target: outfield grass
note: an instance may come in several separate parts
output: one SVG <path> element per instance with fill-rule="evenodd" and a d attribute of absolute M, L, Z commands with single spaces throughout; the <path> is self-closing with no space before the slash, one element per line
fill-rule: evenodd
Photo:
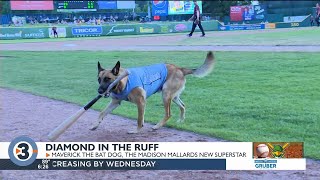
<path fill-rule="evenodd" d="M 319 53 L 272 53 L 250 52 L 217 52 L 216 56 L 217 62 L 216 68 L 212 74 L 206 78 L 199 79 L 191 76 L 187 78 L 186 89 L 181 97 L 187 107 L 185 124 L 180 125 L 175 122 L 179 114 L 179 108 L 173 104 L 172 109 L 173 116 L 167 126 L 235 141 L 305 141 L 305 156 L 320 159 L 319 149 L 320 145 L 319 139 L 320 117 L 320 60 Z M 22 52 L 4 51 L 1 60 L 1 86 L 16 89 L 65 101 L 83 105 L 96 96 L 97 86 L 97 77 L 96 64 L 98 60 L 106 67 L 111 67 L 119 59 L 124 67 L 130 67 L 155 63 L 163 61 L 173 63 L 185 67 L 198 67 L 203 61 L 205 53 L 201 52 L 94 52 L 81 51 L 77 52 Z M 147 122 L 157 123 L 163 116 L 164 111 L 160 96 L 156 94 L 148 99 L 145 118 Z M 137 111 L 134 105 L 125 102 L 114 113 L 136 119 Z M 94 109 L 101 110 L 110 99 L 103 99 L 94 105 Z M 107 118 L 103 125 L 108 126 Z"/>
<path fill-rule="evenodd" d="M 178 45 L 320 45 L 320 28 L 316 27 L 311 28 L 310 27 L 306 28 L 301 28 L 283 29 L 269 30 L 249 31 L 245 32 L 254 32 L 250 34 L 244 34 L 245 31 L 237 31 L 240 33 L 228 32 L 218 32 L 215 37 L 210 35 L 205 38 L 191 38 L 185 39 L 176 43 Z M 199 33 L 195 33 L 195 36 L 199 36 Z"/>

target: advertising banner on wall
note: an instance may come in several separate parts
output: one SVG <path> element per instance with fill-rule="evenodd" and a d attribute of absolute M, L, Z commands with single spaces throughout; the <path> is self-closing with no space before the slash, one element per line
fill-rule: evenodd
<path fill-rule="evenodd" d="M 134 25 L 114 25 L 112 26 L 106 26 L 104 27 L 105 31 L 104 31 L 103 35 L 111 35 L 109 36 L 116 35 L 132 35 L 136 34 L 136 26 Z"/>
<path fill-rule="evenodd" d="M 88 26 L 66 27 L 57 27 L 58 37 L 65 37 L 69 38 L 76 37 L 105 36 L 133 35 L 140 34 L 148 34 L 167 33 L 188 32 L 192 29 L 192 24 L 188 22 L 174 22 L 176 23 L 144 24 L 134 24 L 116 25 L 94 26 Z M 14 39 L 37 38 L 54 38 L 52 27 L 38 28 L 1 28 L 0 35 L 0 39 Z M 210 31 L 218 30 L 218 21 L 203 21 L 202 24 L 203 28 Z M 196 31 L 200 31 L 197 27 Z"/>
<path fill-rule="evenodd" d="M 266 23 L 265 25 L 265 29 L 275 29 L 276 28 L 276 24 L 274 23 Z"/>
<path fill-rule="evenodd" d="M 54 8 L 53 4 L 53 0 L 48 0 L 42 1 L 38 0 L 30 1 L 20 0 L 22 1 L 14 0 L 10 0 L 11 10 L 53 10 Z"/>
<path fill-rule="evenodd" d="M 255 5 L 254 8 L 254 18 L 257 20 L 263 20 L 265 19 L 266 11 L 266 6 L 264 5 Z"/>
<path fill-rule="evenodd" d="M 226 31 L 241 30 L 250 30 L 265 29 L 265 24 L 248 24 L 244 25 L 234 25 L 220 26 L 219 29 L 221 31 Z"/>
<path fill-rule="evenodd" d="M 168 14 L 168 1 L 166 0 L 153 0 L 152 3 L 152 15 L 155 16 L 167 16 Z"/>
<path fill-rule="evenodd" d="M 49 34 L 47 28 L 2 28 L 0 32 L 0 39 L 31 39 L 48 38 L 49 36 Z"/>
<path fill-rule="evenodd" d="M 194 13 L 194 9 L 195 5 L 194 5 L 193 1 L 167 1 L 169 2 L 168 13 L 169 15 L 184 14 L 192 14 Z M 202 12 L 202 1 L 197 1 L 200 11 L 201 14 Z"/>
<path fill-rule="evenodd" d="M 307 18 L 309 16 L 285 16 L 287 17 L 283 17 L 283 22 L 301 22 Z"/>
<path fill-rule="evenodd" d="M 135 2 L 134 0 L 128 1 L 118 0 L 117 3 L 117 9 L 134 9 L 135 7 Z"/>
<path fill-rule="evenodd" d="M 115 0 L 103 0 L 105 1 L 99 0 L 98 3 L 98 9 L 117 9 L 117 1 Z"/>
<path fill-rule="evenodd" d="M 245 21 L 258 20 L 262 20 L 265 18 L 266 10 L 266 6 L 264 5 L 258 5 L 252 6 L 254 5 L 250 5 L 248 6 L 231 6 L 230 9 L 230 20 L 233 21 Z"/>
<path fill-rule="evenodd" d="M 71 31 L 73 36 L 98 36 L 102 35 L 103 29 L 102 31 L 102 26 L 85 26 L 81 27 L 72 27 L 72 31 Z"/>
<path fill-rule="evenodd" d="M 242 6 L 243 10 L 242 13 L 243 11 L 242 17 L 243 15 L 243 20 L 248 21 L 250 21 L 254 19 L 254 7 L 250 5 L 251 6 Z"/>
<path fill-rule="evenodd" d="M 231 6 L 230 9 L 230 20 L 233 21 L 242 21 L 243 19 L 242 14 L 242 10 L 243 10 L 241 6 Z"/>

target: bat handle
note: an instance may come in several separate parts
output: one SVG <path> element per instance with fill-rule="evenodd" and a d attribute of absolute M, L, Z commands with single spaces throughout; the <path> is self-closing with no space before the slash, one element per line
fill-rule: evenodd
<path fill-rule="evenodd" d="M 103 96 L 101 95 L 97 95 L 97 97 L 96 97 L 86 105 L 84 107 L 85 110 L 87 110 L 94 104 Z"/>

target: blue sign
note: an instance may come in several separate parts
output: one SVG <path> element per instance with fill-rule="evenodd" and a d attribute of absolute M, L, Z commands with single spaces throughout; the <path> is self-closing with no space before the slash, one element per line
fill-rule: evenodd
<path fill-rule="evenodd" d="M 115 0 L 108 0 L 106 1 L 98 1 L 98 5 L 99 9 L 117 9 L 117 1 Z"/>
<path fill-rule="evenodd" d="M 250 21 L 254 19 L 254 8 L 251 4 L 250 6 L 243 6 L 243 15 L 242 13 L 243 17 L 243 20 L 248 21 Z"/>
<path fill-rule="evenodd" d="M 219 26 L 219 30 L 222 31 L 227 31 L 231 30 L 229 31 L 238 30 L 250 30 L 265 29 L 265 24 L 248 24 L 246 25 L 231 25 L 223 26 Z"/>
<path fill-rule="evenodd" d="M 254 8 L 254 16 L 256 20 L 263 20 L 265 19 L 266 11 L 266 6 L 264 5 L 255 5 Z"/>
<path fill-rule="evenodd" d="M 88 26 L 90 27 L 86 26 L 88 27 L 73 27 L 72 30 L 72 35 L 88 36 L 89 35 L 101 35 L 102 33 L 102 27 L 100 26 Z"/>
<path fill-rule="evenodd" d="M 230 30 L 230 26 L 228 25 L 221 25 L 221 23 L 218 27 L 220 32 L 221 31 L 229 31 Z"/>
<path fill-rule="evenodd" d="M 262 160 L 254 160 L 255 166 L 258 169 L 273 169 L 277 168 L 277 160 L 271 160 L 266 159 Z"/>
<path fill-rule="evenodd" d="M 153 0 L 152 3 L 152 15 L 155 16 L 167 16 L 168 14 L 168 1 L 166 0 Z"/>

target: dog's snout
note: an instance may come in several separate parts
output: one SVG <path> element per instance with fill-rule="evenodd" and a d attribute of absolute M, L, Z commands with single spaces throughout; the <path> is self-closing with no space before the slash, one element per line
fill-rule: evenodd
<path fill-rule="evenodd" d="M 103 94 L 104 92 L 105 91 L 101 88 L 99 88 L 98 91 L 99 94 Z"/>
<path fill-rule="evenodd" d="M 108 88 L 110 84 L 111 83 L 101 83 L 98 89 L 98 93 L 101 94 L 105 93 L 105 92 Z"/>

